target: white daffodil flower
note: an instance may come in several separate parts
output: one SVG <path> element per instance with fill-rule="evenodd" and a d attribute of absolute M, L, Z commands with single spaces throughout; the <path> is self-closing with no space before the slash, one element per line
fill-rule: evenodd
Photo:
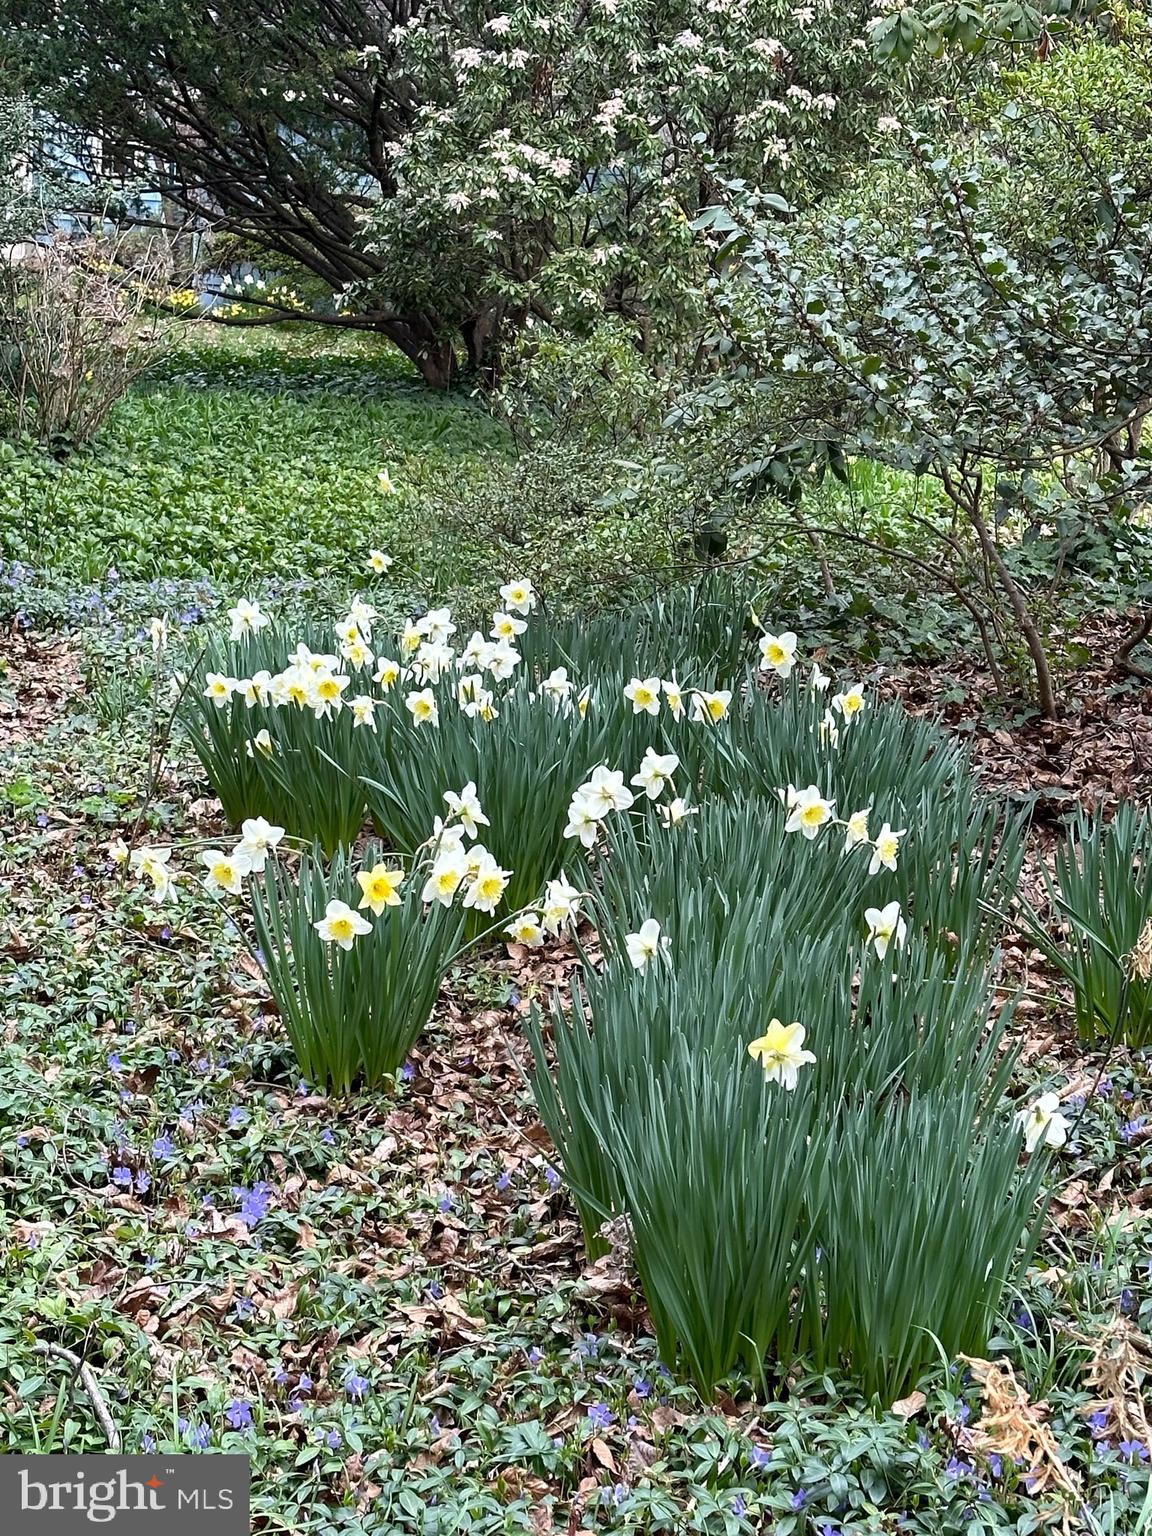
<path fill-rule="evenodd" d="M 241 839 L 236 850 L 247 858 L 252 873 L 264 870 L 267 854 L 278 846 L 285 833 L 285 828 L 269 823 L 263 816 L 243 820 L 241 828 Z"/>
<path fill-rule="evenodd" d="M 234 607 L 228 610 L 228 616 L 231 622 L 231 639 L 236 642 L 248 634 L 255 633 L 271 624 L 271 618 L 262 612 L 258 603 L 241 598 Z"/>
<path fill-rule="evenodd" d="M 333 899 L 327 903 L 324 917 L 312 924 L 325 943 L 333 943 L 343 950 L 350 951 L 355 939 L 372 931 L 372 925 L 358 913 L 341 900 Z"/>
<path fill-rule="evenodd" d="M 822 826 L 832 819 L 834 812 L 834 802 L 824 798 L 816 784 L 798 792 L 789 787 L 788 793 L 791 798 L 791 809 L 785 824 L 785 832 L 799 831 L 810 840 L 817 836 Z"/>
<path fill-rule="evenodd" d="M 851 814 L 846 824 L 845 852 L 849 852 L 858 845 L 869 841 L 868 821 L 870 813 L 869 808 Z"/>
<path fill-rule="evenodd" d="M 633 967 L 639 971 L 644 971 L 649 963 L 669 948 L 670 939 L 662 933 L 658 921 L 649 917 L 641 925 L 639 931 L 625 936 L 625 945 L 628 958 Z"/>
<path fill-rule="evenodd" d="M 524 578 L 520 578 L 502 585 L 499 590 L 501 599 L 508 610 L 524 615 L 531 612 L 537 601 L 532 582 Z"/>
<path fill-rule="evenodd" d="M 536 949 L 543 945 L 546 937 L 538 912 L 528 911 L 518 915 L 512 922 L 505 927 L 504 932 L 512 941 L 521 944 L 530 949 Z"/>
<path fill-rule="evenodd" d="M 878 959 L 884 960 L 890 944 L 894 941 L 901 947 L 905 941 L 907 929 L 905 921 L 902 915 L 899 901 L 893 900 L 882 909 L 866 908 L 864 915 L 868 928 L 868 941 L 873 942 Z"/>
<path fill-rule="evenodd" d="M 665 786 L 670 782 L 680 763 L 679 757 L 673 753 L 660 755 L 650 745 L 646 751 L 638 772 L 630 780 L 631 784 L 643 789 L 650 801 L 659 798 Z"/>
<path fill-rule="evenodd" d="M 832 707 L 840 713 L 846 724 L 850 724 L 865 706 L 866 702 L 862 687 L 858 685 L 854 685 L 846 691 L 835 695 L 832 700 Z"/>
<path fill-rule="evenodd" d="M 1042 1095 L 1033 1105 L 1018 1112 L 1015 1118 L 1024 1135 L 1026 1153 L 1030 1155 L 1041 1145 L 1047 1145 L 1055 1149 L 1065 1145 L 1070 1123 L 1059 1110 L 1060 1101 L 1058 1095 L 1050 1092 Z"/>
<path fill-rule="evenodd" d="M 475 781 L 469 781 L 459 793 L 448 791 L 443 797 L 453 818 L 458 819 L 469 837 L 475 839 L 478 834 L 478 825 L 490 826 L 490 821 L 484 813 L 477 795 Z"/>
<path fill-rule="evenodd" d="M 431 689 L 424 689 L 423 691 L 408 693 L 405 703 L 417 726 L 428 724 L 439 726 L 439 714 L 437 701 Z"/>
<path fill-rule="evenodd" d="M 661 688 L 660 679 L 655 676 L 646 679 L 634 678 L 623 689 L 624 697 L 632 703 L 634 714 L 645 712 L 653 716 L 658 715 L 660 707 L 660 694 Z"/>
<path fill-rule="evenodd" d="M 216 850 L 206 850 L 201 853 L 200 860 L 208 871 L 203 882 L 206 889 L 222 891 L 234 895 L 242 894 L 244 877 L 251 872 L 253 864 L 241 846 L 229 854 Z"/>
<path fill-rule="evenodd" d="M 882 866 L 891 871 L 896 871 L 899 848 L 899 840 L 905 835 L 904 831 L 895 832 L 886 821 L 873 841 L 873 853 L 869 866 L 869 875 L 876 875 Z"/>
<path fill-rule="evenodd" d="M 797 636 L 794 632 L 786 631 L 777 635 L 765 632 L 759 643 L 761 657 L 760 670 L 771 670 L 783 679 L 788 679 L 796 663 Z"/>

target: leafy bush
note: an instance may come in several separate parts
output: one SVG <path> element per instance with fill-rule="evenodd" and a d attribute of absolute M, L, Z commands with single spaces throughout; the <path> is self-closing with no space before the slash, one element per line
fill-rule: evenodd
<path fill-rule="evenodd" d="M 154 363 L 161 335 L 155 322 L 145 330 L 150 293 L 165 263 L 164 250 L 155 246 L 131 266 L 125 265 L 126 245 L 124 238 L 72 241 L 61 237 L 30 248 L 22 262 L 0 262 L 0 388 L 10 397 L 14 430 L 57 448 L 85 442 L 97 432 L 130 385 Z"/>
<path fill-rule="evenodd" d="M 1055 854 L 1053 874 L 1043 870 L 1051 911 L 1066 927 L 1066 933 L 1054 934 L 1037 911 L 1025 909 L 1034 938 L 1050 963 L 1072 983 L 1077 1028 L 1081 1038 L 1090 1042 L 1102 1035 L 1137 1048 L 1152 1044 L 1152 817 L 1124 801 L 1109 823 L 1101 812 L 1076 814 Z"/>

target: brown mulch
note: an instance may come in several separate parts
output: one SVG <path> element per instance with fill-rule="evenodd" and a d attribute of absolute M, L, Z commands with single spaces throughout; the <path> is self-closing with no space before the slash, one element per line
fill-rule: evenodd
<path fill-rule="evenodd" d="M 1041 825 L 1054 823 L 1080 805 L 1090 810 L 1126 797 L 1144 805 L 1152 804 L 1152 684 L 1127 675 L 1112 664 L 1118 641 L 1129 626 L 1121 616 L 1108 615 L 1063 640 L 1089 653 L 1093 660 L 1056 677 L 1062 717 L 1052 721 L 1027 713 L 1023 703 L 998 700 L 992 679 L 973 656 L 965 666 L 956 663 L 904 670 L 881 685 L 885 696 L 899 698 L 912 713 L 934 717 L 971 744 L 977 769 L 992 788 L 1038 795 L 1035 817 Z M 1010 724 L 1000 722 L 1016 713 L 1023 718 Z M 962 691 L 962 700 L 949 698 Z"/>

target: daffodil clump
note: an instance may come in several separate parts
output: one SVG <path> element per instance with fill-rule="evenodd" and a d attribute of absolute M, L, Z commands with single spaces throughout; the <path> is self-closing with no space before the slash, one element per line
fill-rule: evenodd
<path fill-rule="evenodd" d="M 634 773 L 603 762 L 575 788 L 566 833 L 588 851 L 605 964 L 585 967 L 582 985 L 552 1007 L 550 1048 L 539 1016 L 530 1024 L 536 1097 L 580 1211 L 590 1255 L 603 1251 L 602 1224 L 625 1221 L 665 1362 L 688 1373 L 706 1393 L 737 1368 L 756 1380 L 806 1351 L 825 1369 L 847 1371 L 888 1400 L 912 1386 L 937 1349 L 976 1352 L 986 1347 L 1000 1297 L 1033 1242 L 1043 1156 L 1061 1143 L 1061 1119 L 1054 1103 L 1019 1111 L 1006 1098 L 1010 1059 L 1001 1050 L 1008 1011 L 997 1005 L 987 912 L 1003 905 L 1019 867 L 1019 825 L 978 794 L 964 760 L 928 729 L 872 705 L 857 685 L 822 703 L 829 681 L 816 667 L 801 675 L 796 635 L 767 632 L 759 651 L 788 730 L 753 743 L 741 692 L 725 705 L 737 722 L 713 777 L 685 771 L 680 752 L 652 742 Z M 655 677 L 636 674 L 624 694 L 634 714 L 654 719 Z M 751 764 L 751 791 L 734 792 L 742 768 Z M 788 771 L 810 765 L 811 781 Z"/>
<path fill-rule="evenodd" d="M 1048 912 L 1029 910 L 1029 927 L 1046 958 L 1071 984 L 1079 1035 L 1088 1042 L 1101 1037 L 1138 1049 L 1152 1044 L 1152 813 L 1138 811 L 1130 802 L 1122 802 L 1110 820 L 1099 810 L 1092 816 L 1081 811 L 1071 822 L 1057 848 L 1052 874 L 1045 873 Z"/>
<path fill-rule="evenodd" d="M 462 950 L 468 913 L 477 913 L 494 929 L 511 871 L 502 868 L 477 838 L 487 819 L 472 782 L 445 794 L 446 810 L 415 859 L 407 863 L 371 844 L 357 860 L 344 849 L 326 862 L 317 848 L 302 857 L 295 875 L 285 867 L 269 868 L 267 879 L 252 892 L 255 933 L 270 987 L 306 1079 L 344 1093 L 357 1084 L 372 1087 L 395 1075 L 430 1017 L 443 978 Z M 574 890 L 565 917 L 551 919 L 553 933 L 578 910 L 580 895 Z"/>
<path fill-rule="evenodd" d="M 272 859 L 261 877 L 244 870 L 245 846 L 204 857 L 205 880 L 224 894 L 249 884 L 270 985 L 307 1077 L 343 1090 L 393 1074 L 430 1014 L 441 976 L 466 941 L 500 938 L 529 953 L 593 920 L 604 957 L 552 1011 L 552 1042 L 533 1020 L 534 1090 L 581 1216 L 590 1253 L 601 1251 L 603 1222 L 625 1220 L 664 1359 L 708 1390 L 737 1367 L 757 1378 L 806 1349 L 826 1370 L 852 1370 L 869 1390 L 895 1395 L 910 1385 L 935 1348 L 984 1349 L 1000 1294 L 1028 1246 L 1043 1163 L 1060 1142 L 1059 1110 L 1011 1106 L 991 964 L 997 911 L 1015 881 L 1021 855 L 1020 825 L 977 790 L 964 755 L 931 726 L 875 699 L 855 680 L 837 687 L 789 628 L 747 622 L 747 608 L 702 591 L 579 625 L 546 618 L 530 581 L 507 580 L 484 628 L 434 606 L 388 634 L 364 595 L 333 626 L 286 633 L 251 601 L 229 610 L 230 632 L 182 694 L 184 718 L 228 813 L 317 842 L 295 871 Z M 174 877 L 160 850 L 137 870 L 159 893 Z M 388 576 L 388 552 L 369 551 L 366 573 Z M 354 856 L 366 819 L 383 845 Z"/>

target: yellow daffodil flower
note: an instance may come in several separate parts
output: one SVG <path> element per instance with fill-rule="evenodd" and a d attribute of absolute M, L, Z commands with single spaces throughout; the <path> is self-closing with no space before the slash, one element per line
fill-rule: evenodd
<path fill-rule="evenodd" d="M 398 893 L 406 877 L 404 869 L 397 867 L 390 867 L 378 862 L 372 869 L 359 871 L 356 877 L 363 896 L 358 904 L 360 909 L 369 908 L 376 917 L 382 915 L 386 907 L 401 905 L 401 899 Z"/>
<path fill-rule="evenodd" d="M 800 1067 L 815 1062 L 816 1058 L 812 1052 L 802 1048 L 805 1035 L 805 1028 L 797 1022 L 787 1025 L 773 1017 L 764 1035 L 749 1044 L 748 1053 L 763 1066 L 766 1081 L 778 1082 L 787 1092 L 796 1089 Z"/>

